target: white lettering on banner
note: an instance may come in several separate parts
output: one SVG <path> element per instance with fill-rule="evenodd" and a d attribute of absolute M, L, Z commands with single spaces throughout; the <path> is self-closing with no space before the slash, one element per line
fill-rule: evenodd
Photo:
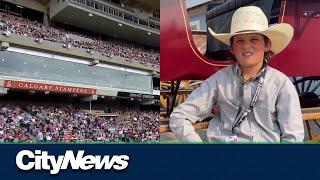
<path fill-rule="evenodd" d="M 24 89 L 28 89 L 46 91 L 50 91 L 65 92 L 77 94 L 79 93 L 82 94 L 96 94 L 96 89 L 87 88 L 75 87 L 66 86 L 60 85 L 54 85 L 38 83 L 25 82 L 17 81 L 5 80 L 4 87 L 13 88 Z"/>
<path fill-rule="evenodd" d="M 130 95 L 128 96 L 132 97 L 136 97 L 141 98 L 142 95 L 140 94 L 130 93 Z"/>
<path fill-rule="evenodd" d="M 7 87 L 11 87 L 11 81 L 7 81 Z"/>
<path fill-rule="evenodd" d="M 49 170 L 51 174 L 58 174 L 61 169 L 65 171 L 70 163 L 72 170 L 88 170 L 94 168 L 97 170 L 105 169 L 106 170 L 112 169 L 119 170 L 125 170 L 128 166 L 129 156 L 125 155 L 115 155 L 111 156 L 107 155 L 102 157 L 99 155 L 94 156 L 92 155 L 88 155 L 84 156 L 84 150 L 79 150 L 76 156 L 74 154 L 72 150 L 67 150 L 64 156 L 60 154 L 57 158 L 53 155 L 48 155 L 48 151 L 35 150 L 35 154 L 31 151 L 27 150 L 21 150 L 16 156 L 16 164 L 20 169 L 25 171 L 33 169 L 38 170 Z M 28 161 L 24 162 L 23 159 L 28 158 Z"/>
<path fill-rule="evenodd" d="M 143 98 L 146 99 L 154 99 L 154 96 L 150 95 L 143 95 Z"/>

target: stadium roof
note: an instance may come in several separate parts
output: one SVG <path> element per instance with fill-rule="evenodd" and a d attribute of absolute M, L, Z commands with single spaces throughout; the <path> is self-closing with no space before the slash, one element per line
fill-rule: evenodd
<path fill-rule="evenodd" d="M 194 7 L 207 3 L 207 2 L 211 2 L 213 0 L 186 0 L 186 5 L 187 9 L 193 8 Z"/>
<path fill-rule="evenodd" d="M 122 22 L 121 19 L 117 20 L 113 17 L 107 17 L 98 11 L 87 9 L 84 10 L 83 7 L 71 6 L 66 6 L 68 7 L 63 9 L 57 14 L 49 18 L 54 21 L 64 24 L 70 25 L 79 28 L 93 32 L 117 38 L 134 42 L 145 45 L 149 45 L 153 47 L 159 47 L 160 42 L 159 33 L 160 33 L 158 29 L 154 29 L 140 25 L 130 23 Z M 123 3 L 131 7 L 142 9 L 146 11 L 151 11 L 160 12 L 160 0 L 119 0 Z M 51 1 L 49 0 L 35 0 L 45 6 Z M 87 16 L 90 12 L 91 17 Z M 119 27 L 121 23 L 121 28 Z"/>
<path fill-rule="evenodd" d="M 37 0 L 38 2 L 44 6 L 48 4 L 50 0 Z"/>
<path fill-rule="evenodd" d="M 134 7 L 148 11 L 153 11 L 160 12 L 160 0 L 122 0 L 123 3 L 128 5 Z"/>
<path fill-rule="evenodd" d="M 99 34 L 109 36 L 120 39 L 131 41 L 139 44 L 152 46 L 157 48 L 160 47 L 160 34 L 159 30 L 155 29 L 128 21 L 95 11 L 89 9 L 83 10 L 83 8 L 79 6 L 73 5 L 74 6 L 68 5 L 60 11 L 55 15 L 51 17 L 51 20 L 58 22 L 62 24 L 70 25 L 74 27 L 90 31 Z M 91 13 L 91 16 L 88 14 Z"/>
<path fill-rule="evenodd" d="M 121 2 L 130 6 L 134 7 L 148 11 L 153 11 L 160 12 L 160 0 L 121 0 Z M 51 1 L 49 0 L 36 0 L 44 6 L 48 4 Z"/>

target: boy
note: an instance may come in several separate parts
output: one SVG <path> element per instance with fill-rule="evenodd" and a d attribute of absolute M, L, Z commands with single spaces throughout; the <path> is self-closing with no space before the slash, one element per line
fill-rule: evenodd
<path fill-rule="evenodd" d="M 208 117 L 212 110 L 213 105 L 217 105 L 218 109 L 218 113 L 209 123 L 207 135 L 209 141 L 232 142 L 244 141 L 259 142 L 282 142 L 303 141 L 304 135 L 304 130 L 300 105 L 298 96 L 292 83 L 284 74 L 268 66 L 267 63 L 271 56 L 280 52 L 288 45 L 292 38 L 293 34 L 293 28 L 288 24 L 279 24 L 269 27 L 267 18 L 260 8 L 253 6 L 248 6 L 237 9 L 232 18 L 230 33 L 222 34 L 217 34 L 209 28 L 209 33 L 217 39 L 230 46 L 230 51 L 237 63 L 229 67 L 222 69 L 210 77 L 197 89 L 191 94 L 186 101 L 178 106 L 172 113 L 170 117 L 170 128 L 180 141 L 198 142 L 202 140 L 195 131 L 193 125 L 196 121 L 200 121 Z"/>

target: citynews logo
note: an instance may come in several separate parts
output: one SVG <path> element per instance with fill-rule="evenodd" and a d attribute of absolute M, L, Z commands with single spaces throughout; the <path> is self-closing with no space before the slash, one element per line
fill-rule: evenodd
<path fill-rule="evenodd" d="M 75 157 L 74 153 L 70 150 L 66 150 L 65 155 L 59 155 L 57 158 L 53 155 L 48 155 L 48 151 L 35 150 L 35 154 L 31 151 L 27 150 L 21 150 L 16 156 L 16 164 L 20 169 L 25 171 L 33 169 L 38 170 L 50 170 L 50 174 L 58 174 L 60 170 L 66 170 L 70 163 L 72 170 L 88 170 L 93 168 L 93 167 L 97 170 L 105 169 L 106 170 L 114 169 L 117 170 L 123 170 L 128 167 L 129 156 L 125 155 L 117 155 L 109 156 L 107 155 L 102 157 L 99 155 L 94 156 L 92 155 L 88 155 L 84 156 L 84 150 L 79 150 Z M 28 161 L 23 161 L 25 157 Z"/>

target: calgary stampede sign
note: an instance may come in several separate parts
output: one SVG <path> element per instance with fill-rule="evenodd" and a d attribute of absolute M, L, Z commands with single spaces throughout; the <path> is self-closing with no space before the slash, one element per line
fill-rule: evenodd
<path fill-rule="evenodd" d="M 68 86 L 58 85 L 48 84 L 40 83 L 28 82 L 9 80 L 5 80 L 4 87 L 8 88 L 17 89 L 35 90 L 40 91 L 45 91 L 60 92 L 65 93 L 82 94 L 95 95 L 97 90 L 92 88 L 85 88 Z"/>

